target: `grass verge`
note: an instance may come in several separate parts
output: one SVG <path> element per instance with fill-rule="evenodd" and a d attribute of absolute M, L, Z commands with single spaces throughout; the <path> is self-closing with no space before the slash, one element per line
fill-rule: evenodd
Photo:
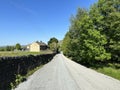
<path fill-rule="evenodd" d="M 98 72 L 99 72 L 112 77 L 116 79 L 120 80 L 120 64 L 113 64 L 109 63 L 109 64 L 104 66 L 104 65 L 101 67 L 96 67 L 98 68 L 91 66 L 93 67 L 89 67 L 97 71 Z"/>
<path fill-rule="evenodd" d="M 43 67 L 43 65 L 39 65 L 41 66 L 35 68 L 32 70 L 28 71 L 28 73 L 24 76 L 19 75 L 21 74 L 16 75 L 16 79 L 15 82 L 11 83 L 10 86 L 11 84 L 11 89 L 13 90 L 21 83 L 27 80 L 28 77 L 38 70 Z"/>

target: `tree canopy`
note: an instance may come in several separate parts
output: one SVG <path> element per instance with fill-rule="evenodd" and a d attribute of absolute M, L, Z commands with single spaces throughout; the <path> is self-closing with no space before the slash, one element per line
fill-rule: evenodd
<path fill-rule="evenodd" d="M 64 54 L 70 57 L 72 57 L 72 59 L 78 62 L 85 62 L 90 63 L 95 61 L 99 61 L 114 60 L 118 60 L 120 61 L 120 22 L 120 4 L 119 0 L 100 0 L 92 6 L 88 12 L 87 10 L 80 8 L 78 8 L 77 14 L 71 18 L 71 25 L 69 29 L 69 30 L 65 36 L 63 41 L 62 48 Z"/>
<path fill-rule="evenodd" d="M 21 50 L 21 46 L 18 42 L 15 46 L 15 47 L 17 50 Z"/>
<path fill-rule="evenodd" d="M 52 38 L 50 38 L 49 42 L 48 40 L 48 45 L 51 50 L 55 52 L 58 50 L 58 39 L 54 37 Z"/>

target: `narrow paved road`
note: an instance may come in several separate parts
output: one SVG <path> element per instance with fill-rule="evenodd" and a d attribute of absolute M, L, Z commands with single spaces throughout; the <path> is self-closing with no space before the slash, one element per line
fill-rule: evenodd
<path fill-rule="evenodd" d="M 42 68 L 34 73 L 33 75 L 29 77 L 27 81 L 19 85 L 15 90 L 120 90 L 120 81 L 112 78 L 110 77 L 96 72 L 83 66 L 76 63 L 70 60 L 61 54 L 59 54 L 55 56 L 52 61 L 47 64 Z"/>

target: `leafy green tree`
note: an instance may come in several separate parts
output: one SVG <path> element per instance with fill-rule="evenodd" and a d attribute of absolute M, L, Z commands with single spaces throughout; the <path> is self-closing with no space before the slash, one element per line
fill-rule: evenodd
<path fill-rule="evenodd" d="M 0 51 L 14 51 L 14 46 L 7 46 L 5 47 L 0 47 Z"/>
<path fill-rule="evenodd" d="M 56 42 L 52 42 L 52 44 L 51 42 L 49 46 L 52 51 L 57 51 L 58 45 Z"/>
<path fill-rule="evenodd" d="M 48 41 L 48 45 L 51 50 L 55 52 L 59 51 L 58 50 L 58 40 L 54 37 L 52 38 Z"/>
<path fill-rule="evenodd" d="M 0 51 L 5 51 L 5 47 L 0 47 Z"/>
<path fill-rule="evenodd" d="M 70 45 L 71 39 L 69 35 L 71 34 L 68 32 L 67 33 L 65 36 L 64 40 L 63 40 L 61 48 L 64 54 L 68 56 L 71 56 L 72 54 L 72 52 L 70 51 L 72 51 L 70 47 L 71 47 L 71 43 Z"/>
<path fill-rule="evenodd" d="M 107 52 L 111 53 L 112 56 L 111 59 L 116 61 L 120 61 L 120 54 L 119 56 L 120 52 L 120 1 L 118 0 L 99 0 L 98 3 L 94 4 L 91 8 L 90 12 L 90 16 L 93 22 L 95 28 L 103 35 L 105 35 L 105 36 L 107 40 L 107 44 L 106 42 L 105 48 Z"/>
<path fill-rule="evenodd" d="M 110 60 L 110 59 L 116 62 L 116 61 L 120 61 L 120 1 L 118 0 L 98 0 L 98 2 L 93 5 L 90 10 L 91 11 L 87 11 L 84 9 L 80 9 L 79 7 L 77 14 L 71 18 L 71 25 L 69 30 L 65 36 L 64 41 L 63 39 L 62 49 L 65 55 L 66 55 L 73 58 L 72 59 L 78 62 L 82 62 L 80 61 L 87 63 L 85 62 L 91 63 L 95 61 L 103 61 Z"/>
<path fill-rule="evenodd" d="M 73 17 L 71 22 L 71 26 L 69 31 L 66 35 L 63 41 L 63 47 L 62 45 L 63 52 L 67 55 L 71 56 L 73 59 L 74 60 L 78 62 L 82 62 L 80 61 L 87 63 L 85 62 L 90 63 L 95 61 L 93 60 L 97 60 L 102 61 L 110 59 L 111 54 L 106 52 L 105 48 L 104 47 L 105 44 L 107 43 L 106 38 L 105 36 L 100 33 L 100 31 L 96 30 L 93 24 L 93 22 L 90 17 L 88 12 L 84 9 L 80 9 L 79 7 L 76 17 Z"/>
<path fill-rule="evenodd" d="M 21 46 L 18 42 L 15 46 L 15 47 L 17 50 L 21 50 Z"/>
<path fill-rule="evenodd" d="M 5 49 L 5 51 L 11 51 L 11 46 L 6 46 Z"/>
<path fill-rule="evenodd" d="M 58 39 L 54 37 L 52 38 L 50 38 L 49 42 L 48 40 L 48 45 L 49 45 L 54 42 L 57 43 L 58 43 Z"/>

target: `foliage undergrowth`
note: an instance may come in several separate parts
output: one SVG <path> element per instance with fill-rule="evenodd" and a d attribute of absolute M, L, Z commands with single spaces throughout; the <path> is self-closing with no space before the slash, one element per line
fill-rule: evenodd
<path fill-rule="evenodd" d="M 11 89 L 13 90 L 21 83 L 27 80 L 27 78 L 31 75 L 36 71 L 41 68 L 42 68 L 43 65 L 39 65 L 41 66 L 37 67 L 32 70 L 28 71 L 28 73 L 24 76 L 23 76 L 19 74 L 16 75 L 16 79 L 13 83 L 12 81 L 11 83 L 10 86 L 11 84 Z"/>

